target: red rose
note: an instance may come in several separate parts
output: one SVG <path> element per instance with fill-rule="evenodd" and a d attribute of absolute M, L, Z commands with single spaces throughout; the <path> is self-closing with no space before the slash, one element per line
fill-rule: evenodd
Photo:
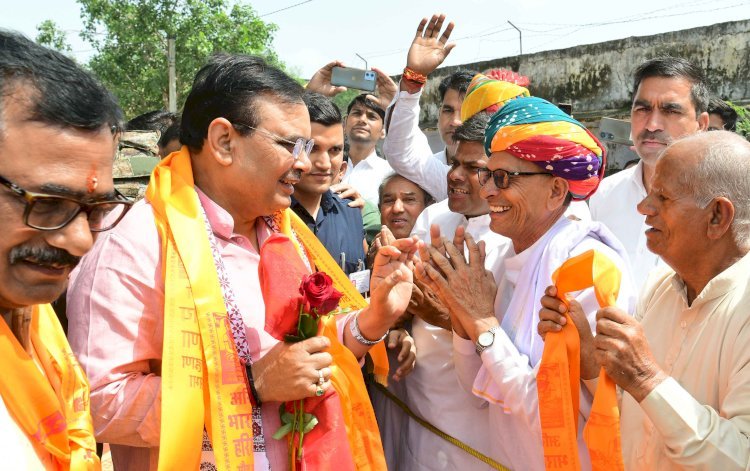
<path fill-rule="evenodd" d="M 328 275 L 322 272 L 317 272 L 304 277 L 300 286 L 300 294 L 302 294 L 306 308 L 309 304 L 311 314 L 318 316 L 327 314 L 337 308 L 337 305 L 343 294 L 334 288 L 332 280 Z"/>

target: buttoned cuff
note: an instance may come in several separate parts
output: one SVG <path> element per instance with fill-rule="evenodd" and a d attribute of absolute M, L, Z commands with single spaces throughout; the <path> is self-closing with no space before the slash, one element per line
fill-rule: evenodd
<path fill-rule="evenodd" d="M 703 408 L 673 377 L 669 377 L 653 389 L 640 403 L 640 406 L 663 437 L 666 444 L 682 441 L 692 435 L 693 427 L 697 423 L 698 415 L 695 407 Z"/>

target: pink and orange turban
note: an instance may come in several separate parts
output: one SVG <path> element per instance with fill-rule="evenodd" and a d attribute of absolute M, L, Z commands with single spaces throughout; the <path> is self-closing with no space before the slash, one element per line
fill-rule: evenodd
<path fill-rule="evenodd" d="M 507 152 L 518 158 L 530 161 L 554 175 L 568 180 L 569 188 L 574 200 L 586 200 L 594 193 L 604 175 L 606 159 L 605 150 L 599 141 L 579 122 L 546 100 L 536 97 L 522 97 L 509 102 L 493 115 L 485 131 L 485 150 L 488 156 L 494 152 Z"/>
<path fill-rule="evenodd" d="M 482 74 L 477 74 L 473 78 L 467 89 L 463 102 L 461 110 L 461 121 L 466 121 L 480 111 L 486 111 L 491 114 L 495 112 L 507 102 L 512 99 L 524 96 L 528 97 L 530 95 L 527 89 L 513 83 L 492 79 Z"/>

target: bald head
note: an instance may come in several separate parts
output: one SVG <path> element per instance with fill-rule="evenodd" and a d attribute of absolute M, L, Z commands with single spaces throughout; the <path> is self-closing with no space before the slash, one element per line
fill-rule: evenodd
<path fill-rule="evenodd" d="M 700 133 L 683 138 L 670 145 L 658 161 L 658 166 L 668 166 L 676 170 L 680 184 L 686 194 L 691 195 L 699 207 L 704 208 L 717 197 L 723 197 L 731 202 L 735 210 L 732 232 L 738 245 L 746 246 L 750 237 L 750 143 L 735 133 L 724 131 Z"/>

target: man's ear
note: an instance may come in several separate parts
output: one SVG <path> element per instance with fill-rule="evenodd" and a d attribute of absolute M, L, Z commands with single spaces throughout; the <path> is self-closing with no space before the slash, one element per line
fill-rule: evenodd
<path fill-rule="evenodd" d="M 569 192 L 569 186 L 568 181 L 560 177 L 553 176 L 550 188 L 548 203 L 548 209 L 553 210 L 563 206 L 566 198 Z"/>
<path fill-rule="evenodd" d="M 383 122 L 383 126 L 382 126 L 379 138 L 381 140 L 385 138 L 386 136 L 386 131 L 384 123 Z"/>
<path fill-rule="evenodd" d="M 342 181 L 348 167 L 348 160 L 344 160 L 340 168 L 339 172 L 334 178 L 334 184 L 338 184 Z"/>
<path fill-rule="evenodd" d="M 714 240 L 719 239 L 731 230 L 731 226 L 735 215 L 735 209 L 733 203 L 725 197 L 715 197 L 709 204 L 707 208 L 710 212 L 709 215 L 710 219 L 707 226 L 707 238 Z"/>
<path fill-rule="evenodd" d="M 210 155 L 222 166 L 228 166 L 232 164 L 233 160 L 232 151 L 233 139 L 239 136 L 231 124 L 226 118 L 221 117 L 215 119 L 209 124 L 206 139 L 204 146 Z"/>
<path fill-rule="evenodd" d="M 709 114 L 708 112 L 704 112 L 699 115 L 697 122 L 698 121 L 700 131 L 705 131 L 708 129 L 709 121 Z"/>

